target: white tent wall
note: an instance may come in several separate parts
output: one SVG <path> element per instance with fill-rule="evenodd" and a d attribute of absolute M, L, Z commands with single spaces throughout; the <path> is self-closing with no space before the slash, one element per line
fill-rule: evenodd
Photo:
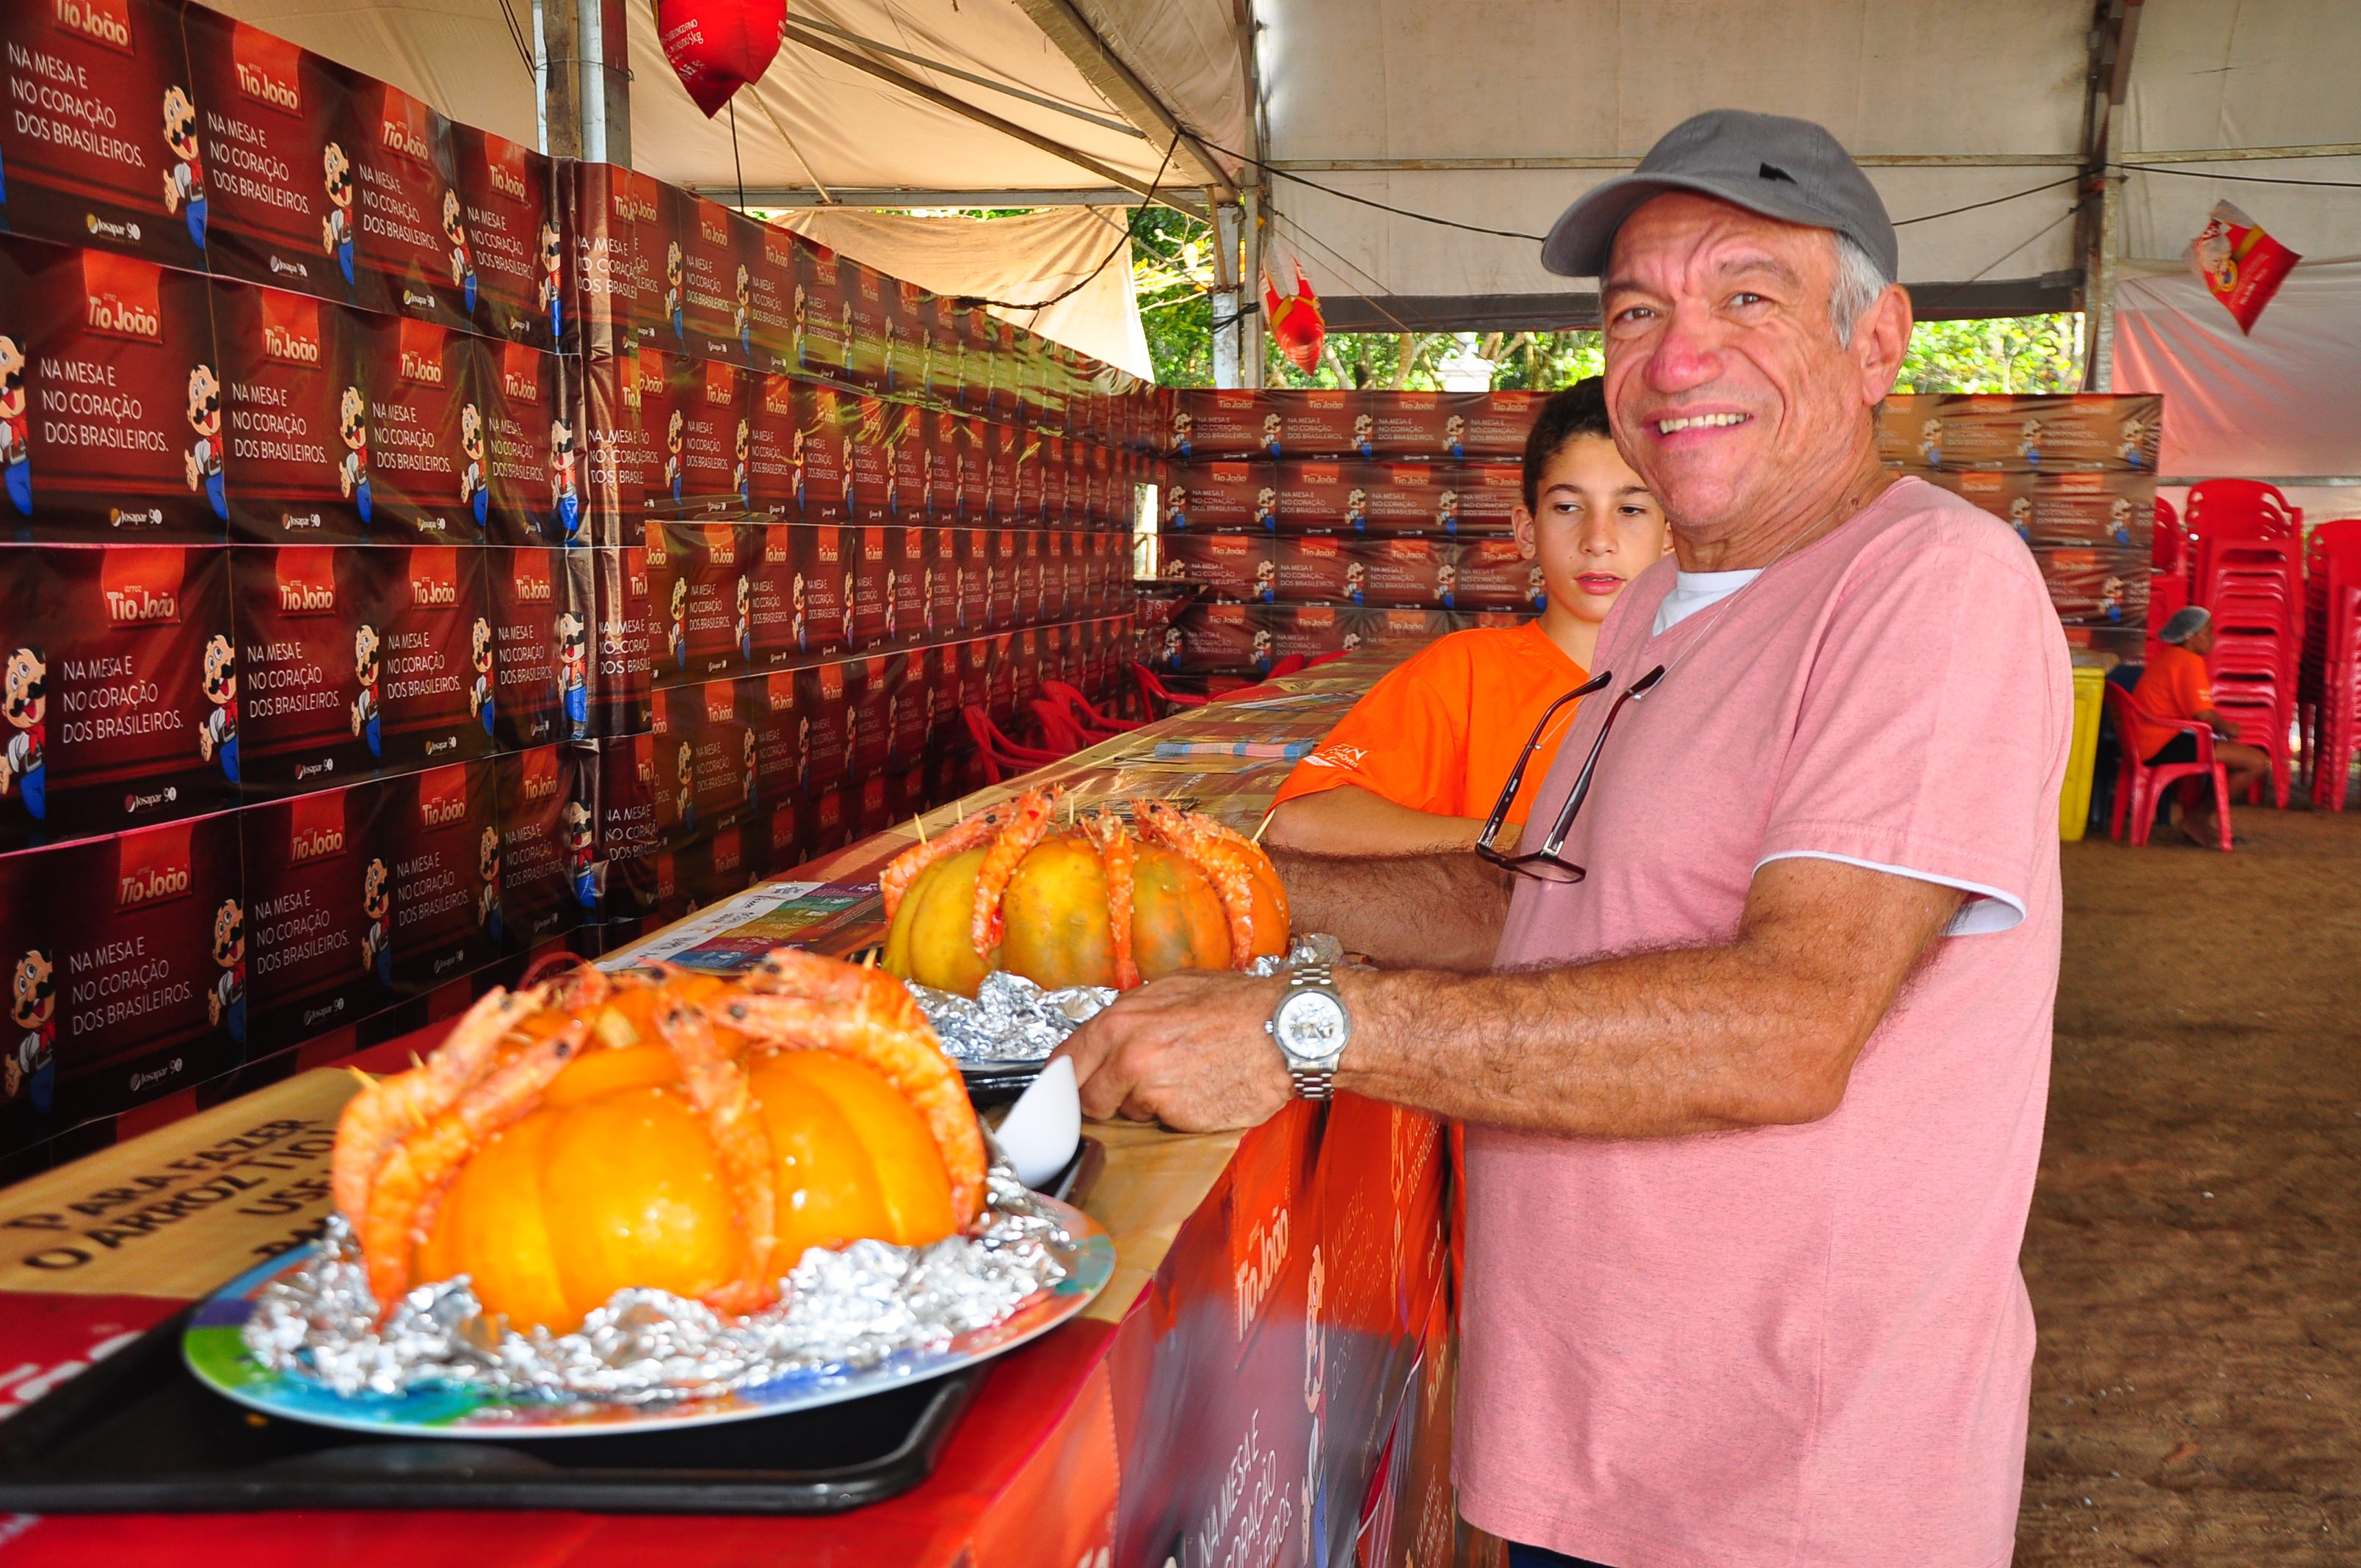
<path fill-rule="evenodd" d="M 993 313 L 1146 379 L 1153 379 L 1153 367 L 1139 321 L 1124 209 L 1057 208 L 1020 216 L 984 220 L 854 211 L 839 207 L 799 211 L 784 216 L 785 225 L 854 259 L 931 291 L 1022 302 L 1049 298 L 1082 284 L 1072 296 L 1036 312 L 991 307 Z"/>

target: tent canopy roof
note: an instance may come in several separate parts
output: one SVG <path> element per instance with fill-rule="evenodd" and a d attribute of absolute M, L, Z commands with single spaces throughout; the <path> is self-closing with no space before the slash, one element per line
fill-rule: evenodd
<path fill-rule="evenodd" d="M 2125 172 L 2118 255 L 2172 258 L 2226 194 L 2307 257 L 2361 254 L 2361 204 L 2350 188 L 2245 182 L 2246 178 L 2361 182 L 2361 6 L 2345 0 L 796 0 L 778 62 L 731 114 L 704 120 L 663 64 L 650 0 L 607 6 L 629 20 L 634 164 L 670 181 L 759 205 L 1121 203 L 1152 182 L 1189 205 L 1213 181 L 1256 182 L 1247 153 L 1266 159 L 1272 271 L 1297 260 L 1327 300 L 1333 327 L 1574 324 L 1594 307 L 1579 287 L 1541 270 L 1535 242 L 1435 225 L 1364 202 L 1536 236 L 1579 191 L 1631 165 L 1662 132 L 1697 109 L 1728 104 L 1817 118 L 1863 159 L 1902 229 L 1903 274 L 1929 314 L 2069 308 L 2081 279 L 2076 209 L 2094 84 L 2103 108 L 2111 73 L 2091 46 L 2111 10 L 2132 42 L 2111 156 Z M 528 142 L 536 140 L 530 0 L 218 0 L 234 13 L 412 91 L 453 115 Z M 987 127 L 961 108 L 998 117 L 1035 139 Z"/>

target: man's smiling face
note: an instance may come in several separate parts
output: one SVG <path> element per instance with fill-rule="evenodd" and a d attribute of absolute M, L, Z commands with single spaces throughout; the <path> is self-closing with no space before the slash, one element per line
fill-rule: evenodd
<path fill-rule="evenodd" d="M 1828 305 L 1838 273 L 1836 237 L 1827 231 L 1772 220 L 1703 196 L 1675 192 L 1653 198 L 1636 210 L 1619 231 L 1603 288 L 1608 396 L 1619 444 L 1682 534 L 1710 541 L 1826 489 L 1830 472 L 1848 469 L 1864 433 L 1865 411 L 1890 388 L 1892 375 L 1865 315 L 1848 346 L 1839 342 Z"/>

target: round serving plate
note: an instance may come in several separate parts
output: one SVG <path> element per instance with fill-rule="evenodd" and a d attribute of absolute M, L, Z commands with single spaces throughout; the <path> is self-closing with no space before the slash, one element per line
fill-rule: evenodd
<path fill-rule="evenodd" d="M 199 1305 L 182 1339 L 183 1358 L 198 1380 L 240 1404 L 279 1418 L 373 1435 L 485 1440 L 546 1439 L 636 1434 L 754 1420 L 830 1405 L 961 1371 L 1022 1345 L 1078 1313 L 1109 1281 L 1115 1258 L 1111 1238 L 1097 1223 L 1069 1204 L 1040 1198 L 1077 1243 L 1073 1270 L 1054 1288 L 1038 1293 L 1001 1323 L 959 1335 L 942 1349 L 902 1352 L 862 1371 L 798 1373 L 725 1396 L 639 1407 L 582 1401 L 561 1404 L 459 1387 L 392 1395 L 344 1396 L 302 1376 L 268 1370 L 253 1358 L 242 1335 L 263 1286 L 307 1260 L 317 1248 L 312 1243 L 254 1268 Z"/>

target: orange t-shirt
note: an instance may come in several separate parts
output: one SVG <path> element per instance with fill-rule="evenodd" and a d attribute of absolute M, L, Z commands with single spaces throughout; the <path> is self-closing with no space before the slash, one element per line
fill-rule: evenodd
<path fill-rule="evenodd" d="M 1445 636 L 1387 674 L 1289 774 L 1273 804 L 1346 784 L 1356 785 L 1408 808 L 1441 815 L 1481 818 L 1488 815 L 1544 708 L 1588 677 L 1533 621 L 1510 629 L 1476 629 Z M 1521 823 L 1579 704 L 1560 710 L 1522 782 L 1509 820 Z"/>
<path fill-rule="evenodd" d="M 2140 707 L 2158 718 L 2187 720 L 2215 705 L 2205 659 L 2183 647 L 2159 642 L 2157 654 L 2145 669 L 2133 695 Z M 2141 759 L 2150 757 L 2171 741 L 2180 731 L 2134 719 L 2136 749 Z"/>

